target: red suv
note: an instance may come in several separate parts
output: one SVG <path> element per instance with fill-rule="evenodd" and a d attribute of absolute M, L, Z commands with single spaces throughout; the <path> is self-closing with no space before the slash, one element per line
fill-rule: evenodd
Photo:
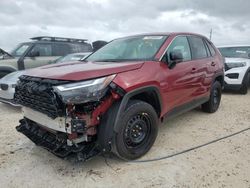
<path fill-rule="evenodd" d="M 85 160 L 103 152 L 112 152 L 122 159 L 130 160 L 138 158 L 145 154 L 152 146 L 156 138 L 158 130 L 158 124 L 168 118 L 175 116 L 199 106 L 206 112 L 212 113 L 216 111 L 220 104 L 222 87 L 224 82 L 223 59 L 219 52 L 209 40 L 202 35 L 187 33 L 151 33 L 121 38 L 114 40 L 91 55 L 81 62 L 55 64 L 34 69 L 21 76 L 16 88 L 15 101 L 23 106 L 24 117 L 16 129 L 31 139 L 34 143 L 47 149 L 61 158 L 75 153 L 79 159 Z"/>

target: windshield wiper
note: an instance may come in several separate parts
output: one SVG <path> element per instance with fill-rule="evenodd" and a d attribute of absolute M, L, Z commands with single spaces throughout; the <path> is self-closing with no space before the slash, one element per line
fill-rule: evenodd
<path fill-rule="evenodd" d="M 96 62 L 117 62 L 121 60 L 118 59 L 101 59 L 99 60 L 94 61 Z"/>
<path fill-rule="evenodd" d="M 129 62 L 134 61 L 145 61 L 148 59 L 101 59 L 99 60 L 95 60 L 95 62 L 122 62 L 131 61 Z"/>
<path fill-rule="evenodd" d="M 154 61 L 153 57 L 152 59 L 117 59 L 119 58 L 115 59 L 102 59 L 92 60 L 88 60 L 88 58 L 80 61 L 85 61 L 89 62 L 87 61 L 100 62 L 126 62 L 141 61 L 150 61 L 148 60 Z"/>

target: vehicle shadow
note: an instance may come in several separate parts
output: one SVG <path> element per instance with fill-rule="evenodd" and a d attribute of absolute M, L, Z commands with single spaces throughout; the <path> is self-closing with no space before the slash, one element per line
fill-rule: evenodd
<path fill-rule="evenodd" d="M 21 107 L 17 106 L 13 106 L 8 104 L 2 103 L 0 101 L 0 111 L 8 111 L 8 113 L 20 113 L 21 111 Z"/>
<path fill-rule="evenodd" d="M 223 89 L 223 95 L 239 95 L 244 96 L 244 94 L 240 94 L 239 91 L 229 89 L 225 89 L 224 91 Z M 248 93 L 250 93 L 250 86 L 248 89 Z"/>

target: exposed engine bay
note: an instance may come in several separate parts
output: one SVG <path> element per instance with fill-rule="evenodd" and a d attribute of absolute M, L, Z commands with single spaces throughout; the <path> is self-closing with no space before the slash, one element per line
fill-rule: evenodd
<path fill-rule="evenodd" d="M 73 154 L 77 154 L 79 160 L 86 160 L 101 152 L 101 150 L 96 143 L 98 131 L 98 126 L 101 122 L 102 116 L 111 106 L 115 101 L 120 99 L 125 93 L 122 89 L 115 85 L 112 81 L 115 75 L 104 77 L 93 80 L 81 82 L 75 82 L 52 80 L 25 76 L 21 76 L 15 92 L 15 102 L 23 106 L 22 110 L 24 115 L 24 119 L 20 120 L 20 125 L 16 127 L 17 130 L 25 135 L 37 145 L 41 146 L 60 157 L 66 157 Z"/>

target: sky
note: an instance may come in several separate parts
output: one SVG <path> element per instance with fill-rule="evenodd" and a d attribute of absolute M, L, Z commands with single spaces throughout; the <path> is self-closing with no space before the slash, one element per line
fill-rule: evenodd
<path fill-rule="evenodd" d="M 19 43 L 29 41 L 29 38 L 37 36 L 50 36 L 80 38 L 87 39 L 91 42 L 97 40 L 104 40 L 108 41 L 119 37 L 141 33 L 156 32 L 192 32 L 202 34 L 209 38 L 210 31 L 212 28 L 212 40 L 215 45 L 246 44 L 250 44 L 250 0 L 211 0 L 207 1 L 201 0 L 125 0 L 121 1 L 115 0 L 0 0 L 0 48 L 10 51 Z"/>

